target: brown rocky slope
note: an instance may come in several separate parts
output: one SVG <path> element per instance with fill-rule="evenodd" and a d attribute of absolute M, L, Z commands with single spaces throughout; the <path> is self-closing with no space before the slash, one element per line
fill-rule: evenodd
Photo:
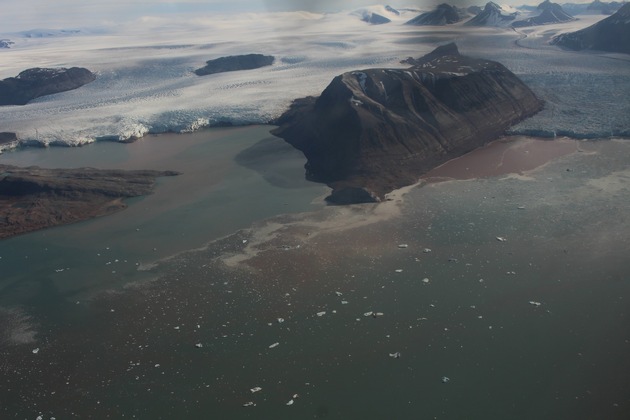
<path fill-rule="evenodd" d="M 288 111 L 273 123 L 280 126 L 272 132 L 303 152 L 307 158 L 306 175 L 308 179 L 326 183 L 334 189 L 328 202 L 340 204 L 380 201 L 391 190 L 416 182 L 420 175 L 448 160 L 466 153 L 499 137 L 507 128 L 542 109 L 543 103 L 519 78 L 498 62 L 461 56 L 455 44 L 448 44 L 419 59 L 406 60 L 411 67 L 407 69 L 373 69 L 349 72 L 336 77 L 318 98 L 297 99 Z"/>
<path fill-rule="evenodd" d="M 47 169 L 36 167 L 21 168 L 7 165 L 0 165 L 0 239 L 49 227 L 71 223 L 115 212 L 127 208 L 122 199 L 151 193 L 157 177 L 178 175 L 176 172 L 143 170 L 130 171 L 118 170 L 106 170 L 90 168 L 68 169 Z"/>

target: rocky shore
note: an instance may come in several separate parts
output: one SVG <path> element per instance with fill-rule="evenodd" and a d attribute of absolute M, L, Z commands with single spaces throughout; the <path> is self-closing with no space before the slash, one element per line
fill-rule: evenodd
<path fill-rule="evenodd" d="M 120 170 L 106 170 L 90 168 L 66 169 L 48 169 L 37 167 L 22 168 L 0 164 L 0 239 L 45 228 L 72 223 L 109 214 L 127 208 L 124 199 L 148 194 L 152 192 L 157 177 L 178 175 L 178 172 L 143 170 L 128 171 Z"/>

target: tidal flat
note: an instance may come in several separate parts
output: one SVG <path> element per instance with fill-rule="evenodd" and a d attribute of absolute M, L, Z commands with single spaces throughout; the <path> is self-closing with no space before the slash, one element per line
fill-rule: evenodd
<path fill-rule="evenodd" d="M 197 165 L 223 171 L 209 182 L 190 175 L 190 190 L 174 187 L 175 177 L 160 184 L 153 195 L 132 203 L 128 210 L 109 217 L 39 232 L 0 242 L 0 269 L 4 274 L 1 292 L 3 417 L 108 418 L 288 418 L 370 419 L 397 418 L 626 419 L 630 413 L 629 305 L 629 183 L 630 144 L 625 140 L 584 141 L 507 138 L 436 169 L 417 185 L 391 193 L 389 202 L 329 208 L 320 202 L 327 189 L 302 181 L 304 159 L 267 136 L 264 126 L 224 130 L 214 138 L 226 147 L 226 155 L 214 154 L 226 167 L 214 167 L 208 154 Z M 184 154 L 194 172 L 199 150 L 143 154 L 143 167 L 152 169 L 151 156 L 161 156 L 160 169 L 179 170 L 177 155 Z M 85 149 L 32 150 L 8 156 L 44 166 L 46 153 L 97 151 L 98 144 Z M 248 198 L 235 208 L 215 210 L 223 228 L 214 228 L 211 203 L 229 204 L 228 196 Z M 252 159 L 263 150 L 286 151 L 285 159 Z M 113 146 L 112 153 L 131 153 L 136 144 Z"/>

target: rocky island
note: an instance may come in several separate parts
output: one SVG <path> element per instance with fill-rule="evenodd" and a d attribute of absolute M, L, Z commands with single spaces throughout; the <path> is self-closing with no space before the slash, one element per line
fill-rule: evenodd
<path fill-rule="evenodd" d="M 456 45 L 452 43 L 438 48 L 422 58 L 406 60 L 412 67 L 405 69 L 373 69 L 349 72 L 336 77 L 318 98 L 309 97 L 297 100 L 275 123 L 278 127 L 271 133 L 282 138 L 304 153 L 307 159 L 306 176 L 311 180 L 326 183 L 334 189 L 327 201 L 337 204 L 380 201 L 393 189 L 412 184 L 425 172 L 450 159 L 464 154 L 501 136 L 507 128 L 542 109 L 543 103 L 519 78 L 498 62 L 461 56 Z"/>
<path fill-rule="evenodd" d="M 0 81 L 0 105 L 24 105 L 36 98 L 79 88 L 80 87 L 95 80 L 97 76 L 85 68 L 74 67 L 70 68 L 32 68 L 22 72 L 16 77 L 7 78 Z"/>
<path fill-rule="evenodd" d="M 275 59 L 273 56 L 267 56 L 260 54 L 249 54 L 243 55 L 222 57 L 212 60 L 207 61 L 205 67 L 195 70 L 195 74 L 202 76 L 225 72 L 245 70 L 255 69 L 266 66 L 272 65 Z"/>
<path fill-rule="evenodd" d="M 582 50 L 587 49 L 630 54 L 630 3 L 627 3 L 617 11 L 617 12 L 587 28 L 574 32 L 561 34 L 555 37 L 551 40 L 551 44 L 574 50 Z"/>
<path fill-rule="evenodd" d="M 0 165 L 0 239 L 49 227 L 72 223 L 112 213 L 127 208 L 123 199 L 151 193 L 157 177 L 179 175 L 175 172 L 144 170 L 129 171 L 119 170 L 106 170 L 90 168 L 68 169 L 46 169 L 38 167 L 21 168 L 7 165 Z"/>

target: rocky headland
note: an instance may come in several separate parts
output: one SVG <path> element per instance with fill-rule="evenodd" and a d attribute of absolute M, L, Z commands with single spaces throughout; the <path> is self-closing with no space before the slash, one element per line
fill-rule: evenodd
<path fill-rule="evenodd" d="M 218 73 L 254 69 L 272 65 L 276 57 L 259 54 L 248 54 L 246 55 L 242 55 L 222 57 L 207 61 L 205 66 L 194 71 L 199 76 L 209 75 Z"/>
<path fill-rule="evenodd" d="M 76 89 L 95 80 L 97 76 L 87 69 L 76 67 L 70 68 L 33 68 L 23 71 L 16 77 L 11 77 L 0 81 L 0 105 L 25 105 L 33 99 L 44 96 Z"/>
<path fill-rule="evenodd" d="M 584 29 L 574 32 L 561 34 L 555 37 L 551 40 L 551 44 L 574 50 L 582 50 L 587 49 L 630 54 L 630 3 L 627 3 L 612 15 Z"/>
<path fill-rule="evenodd" d="M 118 170 L 106 170 L 90 168 L 66 169 L 48 169 L 37 167 L 22 168 L 8 165 L 0 165 L 0 239 L 49 227 L 67 224 L 109 214 L 127 208 L 122 199 L 151 194 L 157 177 L 178 175 L 178 172 L 143 170 L 130 171 Z"/>
<path fill-rule="evenodd" d="M 287 112 L 274 122 L 278 127 L 271 133 L 282 138 L 304 153 L 307 159 L 306 176 L 311 180 L 326 183 L 334 189 L 327 201 L 337 204 L 381 201 L 388 191 L 415 183 L 422 174 L 448 160 L 464 154 L 501 136 L 507 128 L 542 109 L 543 103 L 519 78 L 498 62 L 461 56 L 455 44 L 448 44 L 419 59 L 405 60 L 411 67 L 404 69 L 372 69 L 348 72 L 336 77 L 318 98 L 310 97 L 296 100 Z"/>

